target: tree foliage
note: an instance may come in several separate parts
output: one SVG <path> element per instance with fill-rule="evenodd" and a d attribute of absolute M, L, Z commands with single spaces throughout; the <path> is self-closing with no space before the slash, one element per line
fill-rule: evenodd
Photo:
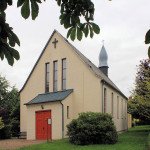
<path fill-rule="evenodd" d="M 147 60 L 140 61 L 140 65 L 138 67 L 138 71 L 136 77 L 135 89 L 133 95 L 134 96 L 132 101 L 130 102 L 129 103 L 128 109 L 131 114 L 132 112 L 132 114 L 134 118 L 138 118 L 142 120 L 150 121 L 150 61 L 149 59 L 145 59 Z"/>
<path fill-rule="evenodd" d="M 94 5 L 91 0 L 56 0 L 57 3 L 60 8 L 60 15 L 59 20 L 60 18 L 60 24 L 64 26 L 65 29 L 68 29 L 67 37 L 69 37 L 73 41 L 77 38 L 80 42 L 84 34 L 86 38 L 90 33 L 90 35 L 91 39 L 94 35 L 94 33 L 98 34 L 100 33 L 100 29 L 98 25 L 93 22 L 94 20 L 94 12 L 95 10 Z M 14 48 L 16 44 L 20 46 L 20 42 L 17 36 L 13 31 L 13 28 L 9 26 L 9 25 L 6 21 L 6 15 L 5 10 L 7 9 L 8 5 L 12 7 L 13 1 L 11 0 L 1 0 L 0 3 L 0 57 L 2 61 L 5 57 L 11 67 L 14 63 L 14 59 L 18 60 L 20 59 L 19 52 Z M 21 7 L 21 13 L 22 17 L 26 19 L 31 15 L 33 21 L 36 19 L 39 13 L 39 4 L 40 4 L 46 0 L 18 0 L 17 3 L 17 7 Z M 81 23 L 81 18 L 85 18 L 84 19 L 85 22 Z"/>
<path fill-rule="evenodd" d="M 0 134 L 0 138 L 7 138 L 11 136 L 12 135 L 14 135 L 19 132 L 20 124 L 20 102 L 18 90 L 14 87 L 11 87 L 5 77 L 2 77 L 0 74 L 0 117 L 2 117 L 4 125 L 5 125 L 3 129 L 1 130 Z M 5 133 L 6 135 L 6 136 L 4 135 Z"/>

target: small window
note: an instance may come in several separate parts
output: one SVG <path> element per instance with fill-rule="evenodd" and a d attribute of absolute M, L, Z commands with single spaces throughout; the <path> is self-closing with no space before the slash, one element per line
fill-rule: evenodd
<path fill-rule="evenodd" d="M 54 61 L 53 66 L 53 91 L 56 92 L 57 90 L 57 73 L 58 69 L 57 71 L 58 63 L 57 61 Z"/>
<path fill-rule="evenodd" d="M 46 65 L 46 68 L 45 71 L 46 69 L 45 74 L 45 93 L 48 93 L 49 91 L 49 63 L 46 63 L 45 67 Z"/>
<path fill-rule="evenodd" d="M 67 119 L 69 119 L 69 106 L 67 106 Z"/>

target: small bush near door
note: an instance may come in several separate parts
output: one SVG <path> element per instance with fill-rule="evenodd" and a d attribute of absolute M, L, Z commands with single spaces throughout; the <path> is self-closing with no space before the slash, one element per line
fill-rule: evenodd
<path fill-rule="evenodd" d="M 68 132 L 67 130 L 67 134 L 69 137 L 70 142 L 77 145 L 81 145 L 98 144 L 115 144 L 117 141 L 118 137 L 117 133 L 116 128 L 112 120 L 112 116 L 108 114 L 96 113 L 92 112 L 89 112 L 85 113 L 80 113 L 78 118 L 77 119 L 73 119 L 67 126 Z"/>

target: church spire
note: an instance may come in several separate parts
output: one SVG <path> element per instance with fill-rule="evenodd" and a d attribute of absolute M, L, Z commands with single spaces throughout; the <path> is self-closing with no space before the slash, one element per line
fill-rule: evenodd
<path fill-rule="evenodd" d="M 103 43 L 99 56 L 99 68 L 107 77 L 108 75 L 108 65 L 107 60 L 108 62 L 108 56 L 106 50 L 104 46 L 104 40 L 102 41 Z"/>

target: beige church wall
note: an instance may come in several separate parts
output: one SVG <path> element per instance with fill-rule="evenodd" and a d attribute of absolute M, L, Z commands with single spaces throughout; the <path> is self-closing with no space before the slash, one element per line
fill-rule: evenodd
<path fill-rule="evenodd" d="M 116 127 L 117 131 L 120 131 L 127 130 L 127 100 L 123 99 L 125 98 L 123 97 L 117 92 L 108 86 L 106 85 L 104 85 L 104 88 L 106 88 L 106 113 L 111 114 L 113 117 L 113 120 Z M 117 115 L 117 96 L 119 96 L 119 118 Z M 112 92 L 113 94 L 113 116 L 112 114 Z M 122 99 L 123 101 L 123 109 L 122 106 Z"/>
<path fill-rule="evenodd" d="M 72 119 L 73 113 L 73 111 L 72 106 L 73 108 L 72 104 L 73 98 L 72 100 L 73 96 L 73 93 L 71 93 L 66 99 L 62 101 L 64 109 L 64 136 L 65 138 L 69 136 L 65 135 L 67 134 L 67 129 L 66 124 L 67 126 L 70 122 L 71 120 L 72 122 L 73 117 Z M 67 106 L 69 106 L 69 116 L 67 119 Z"/>
<path fill-rule="evenodd" d="M 36 138 L 36 128 L 35 130 L 36 125 L 35 122 L 36 124 L 35 116 L 36 114 L 35 113 L 36 111 L 47 110 L 51 110 L 52 124 L 52 139 L 55 140 L 53 139 L 58 139 L 62 138 L 62 107 L 60 103 L 61 102 L 52 102 L 50 103 L 42 103 L 42 104 L 44 108 L 45 109 L 41 109 L 41 104 L 29 105 L 27 107 L 27 117 L 28 115 L 27 120 L 27 140 L 35 140 Z"/>

